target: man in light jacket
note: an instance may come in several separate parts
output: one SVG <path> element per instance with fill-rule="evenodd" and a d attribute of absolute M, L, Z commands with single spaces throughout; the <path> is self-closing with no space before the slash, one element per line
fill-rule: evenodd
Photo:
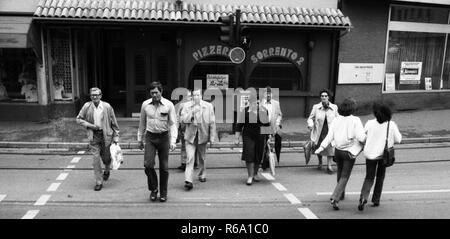
<path fill-rule="evenodd" d="M 186 124 L 185 136 L 187 157 L 185 173 L 185 186 L 186 190 L 191 190 L 193 187 L 193 171 L 196 155 L 198 159 L 199 169 L 198 177 L 200 182 L 206 182 L 206 169 L 205 162 L 206 146 L 209 141 L 213 145 L 216 134 L 216 129 L 214 109 L 212 104 L 202 100 L 202 89 L 194 89 L 192 92 L 192 101 L 185 104 L 181 113 L 181 121 Z"/>
<path fill-rule="evenodd" d="M 90 89 L 90 93 L 91 101 L 84 104 L 77 117 L 76 118 L 76 122 L 87 129 L 88 138 L 90 142 L 89 145 L 89 149 L 93 156 L 93 166 L 96 184 L 94 188 L 95 191 L 99 191 L 102 189 L 103 181 L 109 180 L 110 172 L 110 168 L 111 160 L 109 146 L 113 143 L 118 143 L 119 139 L 119 127 L 113 109 L 109 103 L 101 101 L 102 93 L 100 89 L 96 87 Z M 101 161 L 104 165 L 104 172 L 102 169 Z"/>
<path fill-rule="evenodd" d="M 274 135 L 275 141 L 275 150 L 277 158 L 278 163 L 280 159 L 281 145 L 281 141 L 282 139 L 280 135 L 282 126 L 281 125 L 282 118 L 282 114 L 279 101 L 273 99 L 272 91 L 271 87 L 267 86 L 265 90 L 265 96 L 261 101 L 261 105 L 267 109 L 269 113 L 270 126 L 272 131 L 271 134 Z M 263 169 L 267 168 L 268 164 L 267 163 L 263 163 Z"/>

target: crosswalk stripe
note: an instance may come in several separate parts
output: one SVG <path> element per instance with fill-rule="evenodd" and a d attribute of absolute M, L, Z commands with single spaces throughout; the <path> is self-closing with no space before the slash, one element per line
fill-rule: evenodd
<path fill-rule="evenodd" d="M 56 191 L 58 187 L 59 187 L 61 183 L 53 183 L 48 187 L 47 191 Z"/>
<path fill-rule="evenodd" d="M 6 194 L 0 194 L 0 202 L 6 198 Z"/>
<path fill-rule="evenodd" d="M 284 194 L 284 195 L 291 203 L 292 204 L 301 204 L 301 201 L 294 196 L 294 195 L 290 193 L 288 194 Z"/>
<path fill-rule="evenodd" d="M 51 196 L 52 195 L 41 195 L 41 197 L 36 201 L 34 205 L 36 206 L 40 206 L 45 205 Z"/>
<path fill-rule="evenodd" d="M 71 162 L 72 163 L 78 163 L 81 158 L 82 157 L 74 157 Z"/>
<path fill-rule="evenodd" d="M 271 184 L 275 186 L 275 188 L 276 188 L 280 191 L 287 191 L 287 189 L 280 183 L 273 183 Z"/>
<path fill-rule="evenodd" d="M 33 219 L 39 212 L 39 210 L 30 210 L 20 219 Z"/>
<path fill-rule="evenodd" d="M 80 151 L 76 154 L 84 154 L 86 152 L 84 151 Z"/>
<path fill-rule="evenodd" d="M 450 189 L 443 189 L 439 190 L 408 190 L 390 191 L 383 191 L 383 194 L 405 194 L 432 193 L 446 193 L 450 192 Z M 329 192 L 317 192 L 316 194 L 319 196 L 327 195 L 331 195 L 333 193 Z M 358 195 L 361 193 L 359 192 L 345 192 L 346 195 Z"/>
<path fill-rule="evenodd" d="M 318 219 L 318 217 L 308 208 L 298 208 L 298 209 L 306 218 L 307 219 Z"/>
<path fill-rule="evenodd" d="M 268 173 L 262 173 L 260 174 L 268 180 L 272 180 L 271 181 L 276 179 L 270 174 Z"/>
<path fill-rule="evenodd" d="M 57 178 L 56 180 L 62 181 L 60 180 L 65 180 L 68 175 L 68 173 L 61 173 Z"/>

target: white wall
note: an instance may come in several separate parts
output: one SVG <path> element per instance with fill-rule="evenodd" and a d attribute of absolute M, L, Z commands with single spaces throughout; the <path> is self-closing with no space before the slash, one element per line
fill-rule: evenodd
<path fill-rule="evenodd" d="M 30 13 L 34 13 L 38 5 L 39 1 L 40 0 L 0 0 L 0 13 L 3 12 L 11 12 Z"/>

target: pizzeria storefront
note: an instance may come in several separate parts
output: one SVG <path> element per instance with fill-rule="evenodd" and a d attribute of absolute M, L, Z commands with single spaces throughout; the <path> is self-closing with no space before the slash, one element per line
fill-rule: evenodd
<path fill-rule="evenodd" d="M 318 101 L 318 92 L 323 88 L 334 89 L 337 72 L 337 46 L 340 35 L 351 28 L 350 20 L 337 9 L 331 8 L 318 9 L 297 7 L 243 6 L 207 4 L 180 3 L 160 1 L 85 1 L 84 7 L 66 5 L 71 1 L 46 1 L 40 2 L 34 14 L 33 21 L 40 31 L 42 51 L 41 62 L 38 66 L 44 87 L 36 87 L 39 101 L 31 103 L 58 110 L 47 111 L 48 118 L 59 117 L 74 117 L 83 103 L 89 100 L 89 87 L 99 86 L 103 92 L 103 99 L 111 103 L 119 117 L 135 117 L 139 112 L 141 103 L 149 97 L 147 87 L 151 81 L 161 81 L 164 86 L 163 96 L 178 102 L 178 97 L 171 98 L 173 90 L 180 87 L 193 87 L 195 79 L 201 81 L 203 88 L 263 88 L 267 86 L 279 89 L 274 91 L 280 100 L 285 116 L 305 116 L 313 104 Z M 241 9 L 241 23 L 250 28 L 251 45 L 247 51 L 245 60 L 240 64 L 232 63 L 229 56 L 232 47 L 219 41 L 219 17 L 234 13 L 237 8 Z"/>

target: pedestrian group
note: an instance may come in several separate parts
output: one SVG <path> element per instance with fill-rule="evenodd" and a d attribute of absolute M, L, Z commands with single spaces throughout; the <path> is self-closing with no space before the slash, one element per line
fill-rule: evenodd
<path fill-rule="evenodd" d="M 371 188 L 375 184 L 371 201 L 375 207 L 379 206 L 386 169 L 382 162 L 383 153 L 386 146 L 390 147 L 401 142 L 402 137 L 395 122 L 391 120 L 392 113 L 388 105 L 381 103 L 373 103 L 372 110 L 375 119 L 370 119 L 364 127 L 359 117 L 353 115 L 356 109 L 356 100 L 347 97 L 339 106 L 330 102 L 331 92 L 324 88 L 319 94 L 321 101 L 313 106 L 307 121 L 314 152 L 318 158 L 318 170 L 323 168 L 322 158 L 327 157 L 326 173 L 333 174 L 332 161 L 336 163 L 337 184 L 330 198 L 331 205 L 335 210 L 339 210 L 339 201 L 345 200 L 345 189 L 349 179 L 357 156 L 362 152 L 366 160 L 366 175 L 361 189 L 358 210 L 362 211 L 368 200 Z M 181 144 L 181 165 L 177 168 L 185 172 L 184 187 L 188 191 L 193 189 L 195 176 L 202 183 L 206 182 L 206 151 L 208 142 L 214 144 L 216 136 L 216 122 L 213 104 L 202 100 L 202 88 L 187 90 L 184 100 L 175 106 L 170 100 L 162 97 L 163 87 L 160 82 L 152 82 L 149 87 L 150 98 L 142 103 L 137 138 L 139 148 L 144 151 L 144 169 L 151 201 L 157 201 L 159 192 L 159 202 L 167 202 L 169 173 L 168 166 L 169 151 L 175 149 L 178 140 Z M 235 129 L 235 144 L 242 142 L 242 151 L 241 160 L 245 162 L 247 173 L 246 185 L 251 185 L 260 180 L 258 172 L 269 167 L 267 157 L 268 144 L 274 142 L 278 161 L 280 157 L 282 118 L 280 103 L 272 98 L 272 88 L 266 87 L 260 100 L 257 94 L 250 94 L 248 101 L 237 113 L 237 123 Z M 93 165 L 95 180 L 94 191 L 101 191 L 104 181 L 108 180 L 110 175 L 111 161 L 109 145 L 119 143 L 119 127 L 111 104 L 101 100 L 102 92 L 98 87 L 90 88 L 91 101 L 84 104 L 76 118 L 77 122 L 87 129 L 90 151 L 93 157 Z M 159 161 L 159 182 L 155 167 L 156 154 Z M 194 176 L 194 170 L 198 167 L 198 174 Z"/>

